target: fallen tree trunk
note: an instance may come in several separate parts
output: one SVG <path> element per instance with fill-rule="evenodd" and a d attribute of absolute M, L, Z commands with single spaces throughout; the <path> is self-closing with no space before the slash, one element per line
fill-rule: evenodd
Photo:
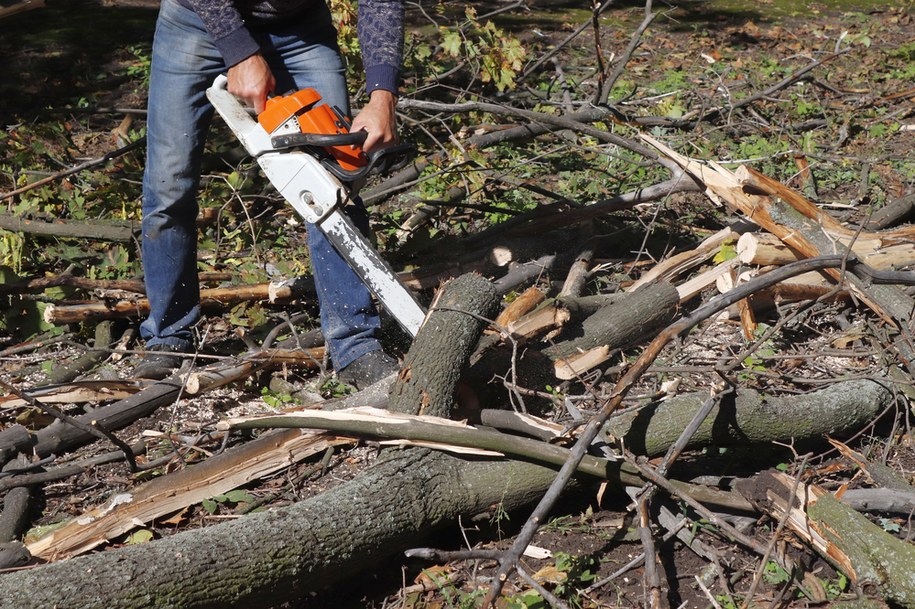
<path fill-rule="evenodd" d="M 537 499 L 556 473 L 551 469 L 519 462 L 467 461 L 424 449 L 387 450 L 380 462 L 357 478 L 323 494 L 285 508 L 250 515 L 237 520 L 164 538 L 148 544 L 134 545 L 0 576 L 0 607 L 7 609 L 44 609 L 65 603 L 68 609 L 154 608 L 191 609 L 267 606 L 299 597 L 308 591 L 323 588 L 413 544 L 418 537 L 461 516 L 489 511 L 495 506 L 509 511 Z"/>
<path fill-rule="evenodd" d="M 47 560 L 56 560 L 83 553 L 132 530 L 140 523 L 147 523 L 238 487 L 302 460 L 331 446 L 350 442 L 322 434 L 303 434 L 293 429 L 266 434 L 248 443 L 232 448 L 197 465 L 187 467 L 172 474 L 159 477 L 129 492 L 114 496 L 110 500 L 26 546 L 32 555 Z"/>
<path fill-rule="evenodd" d="M 0 578 L 0 607 L 51 607 L 66 599 L 68 607 L 158 607 L 181 608 L 263 606 L 272 601 L 287 601 L 313 589 L 326 586 L 384 556 L 408 547 L 417 536 L 460 516 L 490 510 L 495 504 L 511 510 L 536 499 L 553 478 L 552 469 L 516 462 L 467 462 L 423 449 L 385 450 L 378 464 L 351 481 L 297 505 L 174 536 L 156 542 L 78 558 Z M 478 336 L 483 317 L 498 302 L 493 287 L 477 276 L 455 280 L 444 288 L 406 358 L 407 364 L 392 392 L 399 408 L 438 414 L 451 409 L 454 386 L 445 386 L 464 367 Z M 416 353 L 427 353 L 433 346 L 439 352 L 434 360 L 449 370 L 428 370 Z M 453 342 L 442 334 L 451 327 L 459 334 Z M 86 582 L 86 570 L 100 575 Z"/>

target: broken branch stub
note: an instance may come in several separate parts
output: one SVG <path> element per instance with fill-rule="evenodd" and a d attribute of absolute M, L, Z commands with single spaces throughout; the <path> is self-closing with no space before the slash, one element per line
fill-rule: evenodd
<path fill-rule="evenodd" d="M 466 274 L 446 283 L 440 291 L 403 362 L 402 369 L 389 395 L 389 411 L 396 412 L 449 417 L 454 406 L 454 389 L 479 339 L 485 320 L 493 317 L 499 303 L 499 298 L 491 282 L 476 274 Z"/>

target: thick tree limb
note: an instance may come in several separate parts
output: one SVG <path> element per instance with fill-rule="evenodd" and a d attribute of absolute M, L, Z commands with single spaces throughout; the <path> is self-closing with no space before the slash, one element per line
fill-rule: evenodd
<path fill-rule="evenodd" d="M 597 311 L 582 322 L 582 333 L 579 337 L 559 343 L 543 350 L 544 354 L 556 360 L 556 376 L 565 379 L 572 378 L 606 360 L 612 350 L 633 344 L 671 320 L 676 314 L 680 300 L 677 290 L 669 283 L 657 283 L 629 293 Z M 598 348 L 599 354 L 590 352 Z"/>
<path fill-rule="evenodd" d="M 120 242 L 130 242 L 139 236 L 140 229 L 138 224 L 115 224 L 107 225 L 96 222 L 58 221 L 54 222 L 24 219 L 20 216 L 6 213 L 0 213 L 0 229 L 11 231 L 45 236 L 62 237 Z"/>
<path fill-rule="evenodd" d="M 795 485 L 789 476 L 776 472 L 768 472 L 738 484 L 738 489 L 764 511 L 780 517 L 785 514 L 789 527 L 823 556 L 864 589 L 873 588 L 890 601 L 904 607 L 915 608 L 915 546 L 893 537 L 824 490 L 812 485 Z"/>
<path fill-rule="evenodd" d="M 824 440 L 826 436 L 842 436 L 866 426 L 894 400 L 893 392 L 881 383 L 864 379 L 838 382 L 810 393 L 783 397 L 764 395 L 749 389 L 738 389 L 735 399 L 716 404 L 686 446 L 691 449 L 712 446 L 750 446 L 756 444 L 766 444 L 791 438 L 800 443 Z M 623 441 L 626 447 L 637 454 L 653 456 L 663 454 L 676 439 L 707 397 L 703 392 L 675 396 L 633 412 L 610 418 L 606 426 L 607 432 Z"/>
<path fill-rule="evenodd" d="M 269 283 L 219 288 L 201 289 L 201 307 L 207 310 L 222 310 L 244 301 L 257 300 L 272 302 L 284 301 L 308 295 L 307 291 L 301 291 L 303 287 L 300 282 L 291 281 L 278 284 Z M 95 302 L 80 304 L 52 304 L 46 308 L 44 316 L 46 322 L 61 325 L 99 319 L 111 319 L 129 317 L 141 317 L 149 313 L 149 301 L 145 298 L 138 298 L 134 300 L 123 300 L 111 303 L 105 302 Z"/>

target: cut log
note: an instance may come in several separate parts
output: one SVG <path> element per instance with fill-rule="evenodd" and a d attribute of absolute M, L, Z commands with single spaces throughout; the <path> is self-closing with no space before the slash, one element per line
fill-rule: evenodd
<path fill-rule="evenodd" d="M 771 309 L 778 303 L 785 303 L 819 299 L 828 296 L 830 301 L 843 301 L 849 298 L 848 290 L 840 289 L 827 277 L 817 272 L 810 272 L 798 275 L 752 295 L 748 300 L 753 311 L 763 311 Z M 716 282 L 716 286 L 719 292 L 724 293 L 732 289 L 737 285 L 748 281 L 778 267 L 765 267 L 756 271 L 747 271 L 741 273 L 735 281 L 727 276 L 719 277 Z"/>
<path fill-rule="evenodd" d="M 736 250 L 739 260 L 745 264 L 750 264 L 762 266 L 787 264 L 803 258 L 803 256 L 793 251 L 777 237 L 768 233 L 744 233 L 737 241 Z"/>
<path fill-rule="evenodd" d="M 289 282 L 278 284 L 260 284 L 220 288 L 201 289 L 201 307 L 206 310 L 224 310 L 242 302 L 256 300 L 271 302 L 285 302 L 296 298 L 308 296 L 308 292 L 301 282 Z M 123 300 L 111 303 L 103 302 L 94 302 L 79 304 L 52 304 L 45 309 L 44 318 L 46 322 L 59 325 L 95 320 L 146 316 L 149 311 L 149 301 L 145 298 L 138 298 L 134 300 Z"/>
<path fill-rule="evenodd" d="M 607 359 L 611 350 L 628 346 L 644 338 L 673 318 L 679 306 L 679 295 L 674 287 L 666 283 L 649 285 L 616 300 L 612 304 L 602 308 L 582 322 L 582 336 L 559 343 L 543 351 L 548 356 L 556 360 L 555 371 L 558 378 L 572 378 Z M 579 356 L 593 350 L 601 352 L 597 358 L 582 360 Z"/>
<path fill-rule="evenodd" d="M 486 319 L 491 319 L 497 309 L 499 301 L 496 291 L 491 283 L 478 275 L 468 274 L 449 281 L 440 291 L 403 362 L 402 368 L 389 397 L 389 409 L 393 412 L 424 414 L 448 417 L 454 406 L 454 391 L 458 380 L 479 338 Z"/>
<path fill-rule="evenodd" d="M 721 250 L 722 245 L 736 241 L 740 236 L 741 232 L 746 229 L 745 223 L 739 223 L 734 226 L 730 226 L 706 238 L 694 249 L 676 254 L 658 263 L 630 286 L 626 289 L 632 291 L 659 280 L 670 281 L 682 273 L 704 263 Z"/>
<path fill-rule="evenodd" d="M 706 194 L 716 202 L 724 202 L 779 238 L 786 244 L 806 257 L 844 253 L 848 251 L 847 243 L 860 242 L 873 238 L 883 245 L 888 245 L 895 239 L 905 239 L 910 233 L 899 230 L 876 235 L 872 233 L 860 234 L 844 227 L 801 195 L 774 180 L 741 165 L 735 173 L 713 162 L 704 163 L 681 155 L 645 133 L 639 136 L 660 152 L 674 161 L 706 186 Z M 906 327 L 915 304 L 898 286 L 873 284 L 841 269 L 830 269 L 825 272 L 838 281 L 844 278 L 848 281 L 855 295 L 887 322 L 898 327 Z"/>
<path fill-rule="evenodd" d="M 542 290 L 536 287 L 531 287 L 512 301 L 499 315 L 494 322 L 497 327 L 506 327 L 528 313 L 540 304 L 545 298 Z"/>
<path fill-rule="evenodd" d="M 869 380 L 852 380 L 833 383 L 825 388 L 805 394 L 785 397 L 766 395 L 747 389 L 739 389 L 733 402 L 717 404 L 689 442 L 688 448 L 711 446 L 745 446 L 749 444 L 766 444 L 791 438 L 798 442 L 825 441 L 825 436 L 843 436 L 868 424 L 892 402 L 894 393 L 881 383 Z M 678 437 L 708 396 L 705 392 L 672 397 L 637 411 L 611 418 L 606 425 L 607 432 L 623 441 L 630 451 L 651 456 L 662 455 Z"/>
<path fill-rule="evenodd" d="M 786 264 L 802 258 L 803 256 L 793 251 L 778 238 L 768 233 L 746 233 L 737 241 L 737 253 L 742 262 L 761 266 Z M 915 244 L 907 243 L 896 243 L 885 245 L 873 239 L 852 242 L 851 249 L 869 265 L 877 269 L 888 270 L 915 265 Z"/>

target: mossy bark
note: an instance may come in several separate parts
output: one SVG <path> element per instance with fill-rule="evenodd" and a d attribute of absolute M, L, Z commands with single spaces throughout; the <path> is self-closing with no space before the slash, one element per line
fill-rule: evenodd
<path fill-rule="evenodd" d="M 867 591 L 869 587 L 876 587 L 881 596 L 902 607 L 915 608 L 915 546 L 892 536 L 853 509 L 828 494 L 818 498 L 807 509 L 808 518 L 820 534 L 847 556 L 855 571 L 852 575 L 858 585 Z"/>
<path fill-rule="evenodd" d="M 870 380 L 853 380 L 836 383 L 808 394 L 785 397 L 770 396 L 748 389 L 739 389 L 733 399 L 726 399 L 715 406 L 690 441 L 687 448 L 694 449 L 712 445 L 729 446 L 794 441 L 800 442 L 823 439 L 825 435 L 838 436 L 861 427 L 873 420 L 893 399 L 893 393 L 884 385 Z M 708 396 L 704 393 L 676 396 L 634 412 L 612 418 L 605 425 L 608 433 L 623 440 L 628 448 L 637 454 L 662 455 L 679 436 Z"/>

